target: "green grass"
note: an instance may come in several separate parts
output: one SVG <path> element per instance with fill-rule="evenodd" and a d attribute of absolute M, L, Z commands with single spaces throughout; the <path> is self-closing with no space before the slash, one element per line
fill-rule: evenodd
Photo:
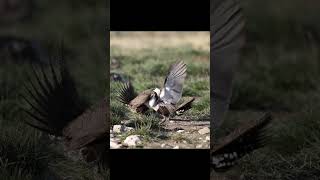
<path fill-rule="evenodd" d="M 239 167 L 227 173 L 228 175 L 241 174 L 244 179 L 283 179 L 287 180 L 302 179 L 318 179 L 320 174 L 320 148 L 319 98 L 320 88 L 319 84 L 320 76 L 320 44 L 316 37 L 320 32 L 319 26 L 316 22 L 320 17 L 316 10 L 320 5 L 319 3 L 309 3 L 297 0 L 291 1 L 286 0 L 276 1 L 257 1 L 247 0 L 242 2 L 246 19 L 247 43 L 242 55 L 235 77 L 231 109 L 219 135 L 225 135 L 241 123 L 254 118 L 259 118 L 258 113 L 262 111 L 273 111 L 274 120 L 269 128 L 269 132 L 273 139 L 267 147 L 259 150 L 241 160 Z"/>
<path fill-rule="evenodd" d="M 151 88 L 162 87 L 166 75 L 169 69 L 170 65 L 178 60 L 183 60 L 187 65 L 187 77 L 184 84 L 183 97 L 192 96 L 199 97 L 199 99 L 194 103 L 193 108 L 186 112 L 186 116 L 190 117 L 195 120 L 199 119 L 208 118 L 210 114 L 210 99 L 209 78 L 210 74 L 209 65 L 209 51 L 205 49 L 199 49 L 195 48 L 191 45 L 180 43 L 180 45 L 173 47 L 150 46 L 150 47 L 128 49 L 120 46 L 111 46 L 111 58 L 113 58 L 120 62 L 120 68 L 110 70 L 113 72 L 124 74 L 126 78 L 129 78 L 136 92 L 141 92 L 144 90 Z M 111 108 L 111 124 L 118 124 L 123 120 L 133 120 L 137 122 L 140 122 L 138 127 L 133 131 L 128 134 L 139 134 L 147 136 L 152 136 L 149 131 L 155 131 L 160 128 L 158 124 L 160 118 L 155 116 L 152 111 L 149 112 L 149 116 L 142 115 L 138 116 L 132 113 L 122 104 L 116 100 L 117 82 L 111 82 L 110 88 Z M 116 41 L 124 34 L 119 35 L 114 33 L 112 38 Z M 130 36 L 128 36 L 128 43 L 135 43 L 140 40 L 132 40 Z M 150 41 L 153 41 L 146 32 L 144 39 L 150 38 Z M 156 38 L 166 38 L 166 36 L 156 35 Z M 198 59 L 205 59 L 201 61 Z M 178 40 L 182 42 L 184 40 Z"/>

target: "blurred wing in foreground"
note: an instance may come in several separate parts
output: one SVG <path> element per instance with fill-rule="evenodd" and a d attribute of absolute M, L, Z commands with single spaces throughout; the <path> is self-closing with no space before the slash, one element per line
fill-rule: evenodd
<path fill-rule="evenodd" d="M 239 58 L 240 50 L 244 43 L 244 36 L 243 32 L 244 26 L 244 21 L 241 9 L 238 0 L 213 0 L 210 5 L 210 22 L 211 40 L 210 44 L 211 74 L 212 81 L 211 83 L 212 111 L 212 115 L 213 119 L 211 127 L 213 128 L 211 132 L 215 132 L 214 129 L 218 128 L 223 122 L 224 115 L 228 109 L 232 91 L 232 82 L 234 74 L 234 70 Z"/>
<path fill-rule="evenodd" d="M 271 122 L 272 118 L 270 114 L 266 113 L 257 121 L 251 123 L 247 123 L 237 129 L 227 136 L 218 140 L 218 141 L 211 150 L 211 167 L 216 171 L 225 171 L 229 169 L 234 166 L 237 160 L 246 155 L 257 149 L 265 146 L 269 139 L 269 137 L 266 132 L 267 125 Z"/>
<path fill-rule="evenodd" d="M 50 73 L 45 71 L 44 67 L 40 65 L 40 72 L 37 71 L 36 68 L 32 67 L 32 74 L 34 81 L 29 77 L 28 82 L 29 85 L 25 85 L 26 93 L 22 95 L 23 98 L 30 107 L 32 109 L 23 109 L 31 118 L 33 122 L 26 121 L 27 124 L 35 128 L 56 136 L 62 136 L 62 131 L 65 126 L 85 111 L 88 107 L 88 103 L 80 97 L 75 86 L 74 80 L 71 76 L 64 60 L 65 59 L 60 59 L 58 66 L 58 73 L 51 61 L 50 63 Z"/>

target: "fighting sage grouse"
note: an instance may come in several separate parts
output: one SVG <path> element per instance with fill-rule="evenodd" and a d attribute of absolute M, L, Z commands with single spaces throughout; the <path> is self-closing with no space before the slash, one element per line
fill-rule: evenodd
<path fill-rule="evenodd" d="M 139 94 L 135 94 L 134 89 L 130 82 L 126 83 L 119 87 L 118 96 L 118 100 L 123 103 L 127 105 L 133 112 L 143 113 L 150 108 L 162 115 L 164 119 L 159 123 L 162 123 L 166 121 L 170 115 L 180 115 L 184 112 L 191 108 L 192 103 L 195 98 L 193 97 L 187 101 L 179 105 L 177 104 L 180 100 L 182 96 L 183 83 L 186 77 L 186 64 L 181 61 L 172 64 L 166 77 L 164 82 L 164 86 L 161 90 L 158 88 L 145 90 Z"/>
<path fill-rule="evenodd" d="M 250 153 L 255 150 L 264 146 L 269 140 L 268 136 L 266 132 L 266 126 L 271 122 L 272 118 L 270 114 L 266 113 L 258 120 L 254 122 L 245 124 L 235 130 L 227 136 L 223 138 L 217 140 L 217 141 L 213 146 L 210 152 L 211 154 L 211 168 L 217 172 L 221 172 L 226 171 L 235 165 L 237 161 L 242 157 Z"/>
<path fill-rule="evenodd" d="M 80 157 L 87 162 L 96 162 L 102 158 L 106 157 L 108 133 L 109 130 L 107 121 L 108 117 L 108 109 L 106 100 L 103 99 L 90 107 L 88 102 L 78 94 L 74 80 L 71 75 L 63 58 L 59 60 L 58 67 L 58 72 L 50 60 L 50 70 L 46 72 L 43 66 L 40 67 L 40 71 L 36 72 L 36 68 L 32 67 L 32 73 L 36 82 L 32 81 L 30 76 L 28 76 L 29 85 L 25 85 L 26 93 L 28 94 L 23 94 L 22 96 L 31 109 L 21 107 L 32 118 L 24 122 L 31 126 L 56 137 L 62 137 L 64 147 L 65 151 L 80 151 Z"/>

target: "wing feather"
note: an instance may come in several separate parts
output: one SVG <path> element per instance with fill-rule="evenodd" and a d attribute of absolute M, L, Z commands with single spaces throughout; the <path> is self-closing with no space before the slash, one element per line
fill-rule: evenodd
<path fill-rule="evenodd" d="M 181 61 L 180 61 L 171 65 L 171 66 L 167 75 L 164 83 L 164 87 L 162 90 L 161 94 L 163 94 L 160 97 L 162 101 L 168 104 L 175 104 L 181 99 L 183 86 L 184 81 L 186 77 L 186 72 L 187 68 L 185 63 Z"/>

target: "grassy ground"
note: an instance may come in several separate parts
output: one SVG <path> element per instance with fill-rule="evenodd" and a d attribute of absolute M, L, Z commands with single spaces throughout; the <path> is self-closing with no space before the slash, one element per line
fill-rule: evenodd
<path fill-rule="evenodd" d="M 319 179 L 320 173 L 320 139 L 320 123 L 319 119 L 320 93 L 319 81 L 320 77 L 319 37 L 320 31 L 318 21 L 320 17 L 317 11 L 320 3 L 313 2 L 280 0 L 282 1 L 257 1 L 247 0 L 243 2 L 247 26 L 247 44 L 237 70 L 231 108 L 221 134 L 228 132 L 240 123 L 244 123 L 252 118 L 258 118 L 258 112 L 270 110 L 274 116 L 274 120 L 269 129 L 273 139 L 269 146 L 246 157 L 240 162 L 240 166 L 227 173 L 231 177 L 235 176 L 237 180 L 240 174 L 243 179 Z"/>
<path fill-rule="evenodd" d="M 106 37 L 105 29 L 106 29 L 105 21 L 107 13 L 105 8 L 105 4 L 97 1 L 46 1 L 35 1 L 35 5 L 31 19 L 11 24 L 1 28 L 0 32 L 0 36 L 10 35 L 40 41 L 44 46 L 48 47 L 52 44 L 58 44 L 63 40 L 66 48 L 71 54 L 66 57 L 67 62 L 70 67 L 72 75 L 75 77 L 81 95 L 86 96 L 91 104 L 108 95 L 106 91 L 107 84 L 105 79 L 108 63 L 104 63 L 106 59 L 105 47 Z M 47 136 L 25 125 L 22 121 L 26 118 L 26 114 L 22 113 L 17 107 L 21 104 L 21 98 L 17 95 L 23 92 L 22 84 L 27 83 L 26 73 L 30 73 L 30 65 L 25 63 L 19 64 L 10 62 L 1 65 L 0 70 L 0 99 L 0 174 L 7 179 L 46 179 L 51 178 L 57 175 L 61 177 L 73 177 L 76 179 L 96 179 L 92 169 L 85 164 L 74 162 L 64 157 L 61 151 L 52 148 L 47 141 Z"/>
<path fill-rule="evenodd" d="M 120 63 L 119 67 L 112 68 L 113 64 L 111 64 L 111 72 L 119 73 L 131 80 L 136 92 L 140 92 L 149 88 L 162 87 L 166 75 L 169 69 L 170 64 L 175 62 L 180 59 L 184 61 L 187 65 L 187 78 L 184 85 L 183 97 L 188 97 L 195 96 L 197 99 L 194 104 L 193 108 L 186 113 L 184 116 L 196 121 L 201 120 L 208 119 L 210 113 L 209 80 L 209 32 L 187 32 L 185 33 L 179 32 L 111 32 L 111 58 Z M 160 119 L 152 114 L 149 116 L 138 116 L 133 114 L 123 105 L 116 100 L 116 95 L 115 91 L 117 87 L 116 82 L 111 82 L 111 125 L 119 124 L 124 120 L 137 120 L 143 123 L 133 131 L 122 135 L 122 140 L 129 135 L 134 134 L 138 134 L 144 136 L 144 145 L 148 146 L 153 143 L 157 143 L 160 147 L 159 141 L 163 143 L 159 138 L 163 132 L 158 125 Z M 189 139 L 186 137 L 180 137 L 172 136 L 165 141 L 182 141 Z"/>

